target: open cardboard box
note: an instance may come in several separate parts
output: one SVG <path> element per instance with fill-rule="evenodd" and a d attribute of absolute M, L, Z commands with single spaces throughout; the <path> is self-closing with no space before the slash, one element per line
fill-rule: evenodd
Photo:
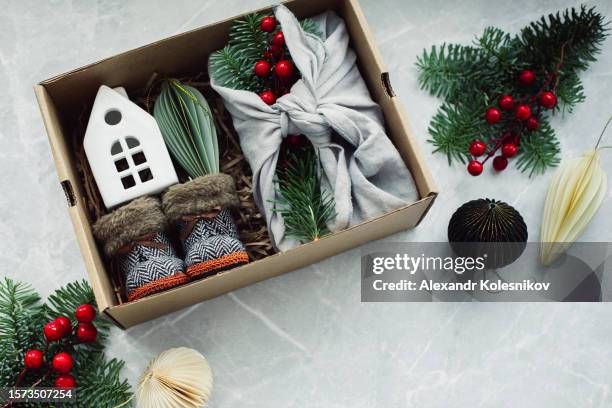
<path fill-rule="evenodd" d="M 74 153 L 70 148 L 69 136 L 74 129 L 79 113 L 78 108 L 86 102 L 92 104 L 100 85 L 123 86 L 128 90 L 144 88 L 152 73 L 157 72 L 176 77 L 194 75 L 206 69 L 208 55 L 226 44 L 233 18 L 168 38 L 109 58 L 41 82 L 34 86 L 51 146 L 59 178 L 67 197 L 70 215 L 99 308 L 118 326 L 126 328 L 242 287 L 310 264 L 364 243 L 416 226 L 425 215 L 437 196 L 434 183 L 404 115 L 402 106 L 393 92 L 390 81 L 357 0 L 291 0 L 285 4 L 301 19 L 332 9 L 344 18 L 351 36 L 351 47 L 357 52 L 359 68 L 368 86 L 372 97 L 381 107 L 385 117 L 387 132 L 413 175 L 420 197 L 418 201 L 361 224 L 304 245 L 198 281 L 132 302 L 119 304 L 92 233 L 91 224 L 84 201 L 84 188 L 77 174 Z"/>

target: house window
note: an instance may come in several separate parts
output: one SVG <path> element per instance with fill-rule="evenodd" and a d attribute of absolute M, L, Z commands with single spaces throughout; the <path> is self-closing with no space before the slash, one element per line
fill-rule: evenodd
<path fill-rule="evenodd" d="M 151 170 L 148 164 L 146 156 L 142 148 L 139 140 L 133 136 L 126 136 L 116 141 L 112 144 L 110 152 L 117 172 L 124 189 L 129 189 L 139 184 L 146 183 L 154 178 Z"/>

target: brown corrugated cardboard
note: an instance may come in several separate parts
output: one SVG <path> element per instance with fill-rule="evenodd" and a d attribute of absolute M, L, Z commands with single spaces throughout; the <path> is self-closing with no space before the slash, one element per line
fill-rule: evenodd
<path fill-rule="evenodd" d="M 89 277 L 100 309 L 118 325 L 125 328 L 270 277 L 307 265 L 356 246 L 417 225 L 432 204 L 436 196 L 435 186 L 408 123 L 398 98 L 394 96 L 388 74 L 375 46 L 364 16 L 356 0 L 294 0 L 284 3 L 300 18 L 316 15 L 328 9 L 334 9 L 345 19 L 351 38 L 351 46 L 358 55 L 359 67 L 374 100 L 379 103 L 384 113 L 388 133 L 414 176 L 420 196 L 419 201 L 325 238 L 217 275 L 130 303 L 118 304 L 107 272 L 94 239 L 84 201 L 83 187 L 77 175 L 74 153 L 69 149 L 69 137 L 78 118 L 79 108 L 93 100 L 100 85 L 123 86 L 130 90 L 144 87 L 154 71 L 171 76 L 187 76 L 202 71 L 209 53 L 225 45 L 229 28 L 234 18 L 177 35 L 112 57 L 41 82 L 35 88 L 51 146 L 59 178 L 66 193 L 71 218 Z"/>

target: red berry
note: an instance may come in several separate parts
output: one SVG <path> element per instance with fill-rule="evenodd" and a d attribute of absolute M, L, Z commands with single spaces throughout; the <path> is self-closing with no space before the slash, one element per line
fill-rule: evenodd
<path fill-rule="evenodd" d="M 63 333 L 63 335 L 67 335 L 71 333 L 72 327 L 71 321 L 66 317 L 62 316 L 55 318 L 55 322 L 59 324 L 61 326 Z"/>
<path fill-rule="evenodd" d="M 477 176 L 481 174 L 483 170 L 483 164 L 476 160 L 471 160 L 468 164 L 467 168 L 469 173 L 473 176 Z"/>
<path fill-rule="evenodd" d="M 502 156 L 496 156 L 493 161 L 493 166 L 496 171 L 502 171 L 507 167 L 508 163 L 508 161 L 506 157 Z"/>
<path fill-rule="evenodd" d="M 543 107 L 547 109 L 550 109 L 554 107 L 557 103 L 557 98 L 555 94 L 549 91 L 542 93 L 539 99 L 539 104 Z"/>
<path fill-rule="evenodd" d="M 73 367 L 73 359 L 71 355 L 65 352 L 57 353 L 53 358 L 52 363 L 53 369 L 61 373 L 67 373 L 71 371 Z"/>
<path fill-rule="evenodd" d="M 483 142 L 479 140 L 475 140 L 470 144 L 469 149 L 470 153 L 475 157 L 478 157 L 484 154 L 486 150 L 486 144 Z"/>
<path fill-rule="evenodd" d="M 27 369 L 37 369 L 41 367 L 43 363 L 44 358 L 43 353 L 39 350 L 34 349 L 26 352 L 24 359 L 24 364 Z"/>
<path fill-rule="evenodd" d="M 51 342 L 60 340 L 64 335 L 62 326 L 58 322 L 53 321 L 46 324 L 43 329 L 46 339 Z"/>
<path fill-rule="evenodd" d="M 518 80 L 521 85 L 526 87 L 531 85 L 535 82 L 536 78 L 536 76 L 534 72 L 530 70 L 522 70 L 519 75 Z"/>
<path fill-rule="evenodd" d="M 272 44 L 282 47 L 285 43 L 284 35 L 282 31 L 280 31 L 273 35 L 272 42 Z"/>
<path fill-rule="evenodd" d="M 76 334 L 81 342 L 86 343 L 95 342 L 97 335 L 97 330 L 93 324 L 89 323 L 80 323 L 77 328 Z"/>
<path fill-rule="evenodd" d="M 509 158 L 513 157 L 517 154 L 518 150 L 517 146 L 512 143 L 505 143 L 502 147 L 502 153 L 504 157 Z"/>
<path fill-rule="evenodd" d="M 516 119 L 520 120 L 524 120 L 528 119 L 531 115 L 531 110 L 529 106 L 527 105 L 518 105 L 515 111 L 515 115 Z"/>
<path fill-rule="evenodd" d="M 293 73 L 293 65 L 290 61 L 284 60 L 280 60 L 276 65 L 274 70 L 276 75 L 281 79 L 288 79 L 292 77 Z"/>
<path fill-rule="evenodd" d="M 485 115 L 485 119 L 488 124 L 492 125 L 498 122 L 501 118 L 501 112 L 496 108 L 487 108 Z"/>
<path fill-rule="evenodd" d="M 269 74 L 270 70 L 270 63 L 264 60 L 260 60 L 255 64 L 254 69 L 255 74 L 259 77 L 265 77 Z"/>
<path fill-rule="evenodd" d="M 290 145 L 296 146 L 302 143 L 302 137 L 301 135 L 291 134 L 292 135 L 287 135 L 287 140 Z"/>
<path fill-rule="evenodd" d="M 502 95 L 499 100 L 498 103 L 499 107 L 504 110 L 509 110 L 513 108 L 514 104 L 514 100 L 512 96 L 508 95 Z"/>
<path fill-rule="evenodd" d="M 94 307 L 88 304 L 84 304 L 77 307 L 75 312 L 75 316 L 78 321 L 82 323 L 91 323 L 94 319 L 96 315 L 96 311 L 95 311 Z"/>
<path fill-rule="evenodd" d="M 273 56 L 273 53 L 270 51 L 265 51 L 263 54 L 263 58 L 267 60 L 272 60 Z"/>
<path fill-rule="evenodd" d="M 279 56 L 282 50 L 282 47 L 275 44 L 271 44 L 269 47 L 270 52 L 274 53 L 272 54 L 275 55 Z"/>
<path fill-rule="evenodd" d="M 68 374 L 64 374 L 57 376 L 57 377 L 54 382 L 55 387 L 65 389 L 75 388 L 76 386 L 76 382 L 73 376 L 72 376 Z"/>
<path fill-rule="evenodd" d="M 532 116 L 526 120 L 525 124 L 528 130 L 532 130 L 530 131 L 537 129 L 539 125 L 539 123 L 536 117 Z"/>
<path fill-rule="evenodd" d="M 260 25 L 261 30 L 267 32 L 272 32 L 275 30 L 277 22 L 276 21 L 275 17 L 271 16 L 266 16 L 261 20 Z"/>
<path fill-rule="evenodd" d="M 264 91 L 259 94 L 260 98 L 268 105 L 273 105 L 276 101 L 276 96 L 272 91 L 268 90 Z"/>

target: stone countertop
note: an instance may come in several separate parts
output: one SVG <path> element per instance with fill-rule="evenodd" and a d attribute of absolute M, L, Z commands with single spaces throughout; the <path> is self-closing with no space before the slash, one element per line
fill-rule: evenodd
<path fill-rule="evenodd" d="M 298 271 L 272 279 L 124 331 L 113 329 L 108 354 L 126 360 L 125 374 L 134 385 L 150 358 L 169 347 L 186 346 L 199 350 L 209 359 L 216 379 L 211 407 L 492 407 L 612 407 L 611 377 L 612 369 L 612 308 L 606 304 L 402 303 L 360 303 L 360 247 Z M 44 296 L 60 285 L 86 276 L 56 173 L 32 88 L 37 81 L 137 46 L 267 5 L 269 0 L 223 0 L 223 8 L 214 0 L 146 1 L 67 1 L 7 0 L 0 15 L 0 141 L 0 183 L 4 191 L 0 198 L 0 254 L 3 275 L 30 282 Z M 443 1 L 361 0 L 362 7 L 387 65 L 395 92 L 401 97 L 441 194 L 420 227 L 389 237 L 387 241 L 445 241 L 447 222 L 457 206 L 470 199 L 489 197 L 505 200 L 522 212 L 533 240 L 537 239 L 544 196 L 553 172 L 532 179 L 512 168 L 496 176 L 487 171 L 478 179 L 467 176 L 462 166 L 449 167 L 444 156 L 431 154 L 426 127 L 441 101 L 418 90 L 414 61 L 423 48 L 446 41 L 468 43 L 489 24 L 513 33 L 541 15 L 580 3 L 572 1 Z M 593 145 L 610 113 L 612 39 L 608 39 L 598 62 L 582 75 L 587 99 L 569 115 L 556 117 L 552 122 L 560 138 L 563 158 L 575 157 Z M 611 241 L 612 219 L 609 215 L 612 196 L 609 192 L 599 214 L 583 235 L 581 241 Z M 608 18 L 612 17 L 612 3 L 605 0 L 591 2 Z M 606 171 L 612 175 L 612 160 L 607 152 L 602 154 Z"/>

